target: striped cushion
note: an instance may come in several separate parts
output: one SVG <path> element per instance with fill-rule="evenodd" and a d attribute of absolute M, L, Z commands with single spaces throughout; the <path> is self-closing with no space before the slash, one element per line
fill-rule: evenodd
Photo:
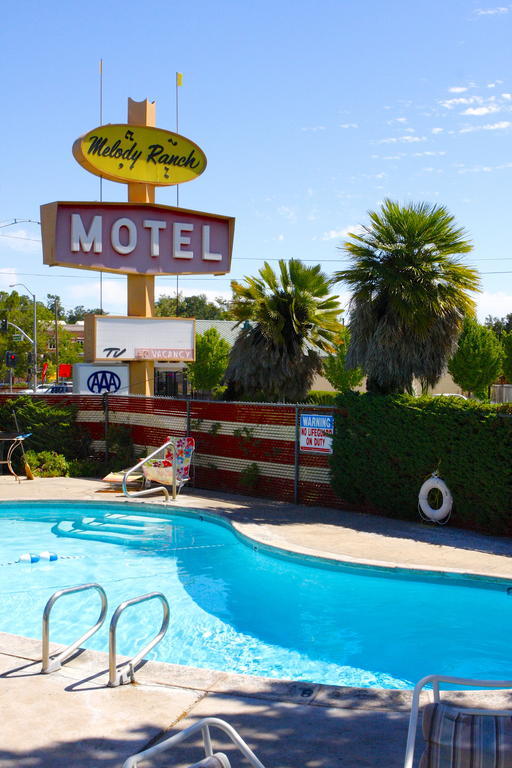
<path fill-rule="evenodd" d="M 419 768 L 512 768 L 512 717 L 504 715 L 490 715 L 472 714 L 447 704 L 435 703 L 426 706 L 423 718 L 423 734 L 428 746 L 422 756 Z"/>

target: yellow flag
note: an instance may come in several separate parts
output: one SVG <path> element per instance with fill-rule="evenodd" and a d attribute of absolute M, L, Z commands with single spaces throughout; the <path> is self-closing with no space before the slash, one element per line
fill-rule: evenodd
<path fill-rule="evenodd" d="M 176 72 L 176 86 L 182 86 L 183 84 L 183 73 Z"/>

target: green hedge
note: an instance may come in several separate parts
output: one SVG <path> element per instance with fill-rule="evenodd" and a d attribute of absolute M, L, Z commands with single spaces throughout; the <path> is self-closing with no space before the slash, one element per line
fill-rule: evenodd
<path fill-rule="evenodd" d="M 15 432 L 15 424 L 13 413 L 16 413 L 20 431 L 32 433 L 25 443 L 25 450 L 32 450 L 38 453 L 42 451 L 50 451 L 64 455 L 68 459 L 73 459 L 89 455 L 90 436 L 76 424 L 76 417 L 77 409 L 75 405 L 44 401 L 28 396 L 19 396 L 14 399 L 9 399 L 0 405 L 0 418 L 1 430 L 9 432 Z"/>
<path fill-rule="evenodd" d="M 331 467 L 332 486 L 341 498 L 387 516 L 418 520 L 418 492 L 424 480 L 436 470 L 448 485 L 454 500 L 450 524 L 498 535 L 512 535 L 512 407 L 483 404 L 458 398 L 362 395 L 353 392 L 339 395 Z"/>

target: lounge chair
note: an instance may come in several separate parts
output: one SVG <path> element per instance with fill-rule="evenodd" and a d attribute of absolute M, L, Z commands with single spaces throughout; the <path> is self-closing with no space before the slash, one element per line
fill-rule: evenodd
<path fill-rule="evenodd" d="M 178 493 L 186 482 L 189 480 L 190 468 L 192 456 L 195 446 L 194 438 L 190 437 L 184 437 L 182 438 L 168 438 L 168 442 L 166 445 L 164 455 L 162 459 L 156 458 L 148 461 L 142 465 L 142 470 L 147 482 L 156 482 L 163 485 L 173 485 L 173 470 L 174 454 L 176 457 L 176 484 Z"/>
<path fill-rule="evenodd" d="M 202 748 L 205 756 L 199 761 L 188 767 L 190 768 L 231 768 L 230 763 L 226 755 L 220 752 L 214 753 L 212 745 L 210 730 L 212 726 L 219 729 L 230 738 L 232 742 L 244 756 L 253 768 L 265 768 L 234 728 L 226 722 L 217 718 L 209 717 L 201 720 L 191 726 L 148 749 L 129 757 L 124 763 L 122 768 L 135 768 L 141 762 L 170 749 L 196 734 L 200 731 L 203 739 Z"/>
<path fill-rule="evenodd" d="M 168 502 L 170 494 L 165 486 L 172 486 L 172 496 L 174 500 L 182 487 L 189 479 L 191 461 L 195 446 L 194 438 L 190 437 L 177 438 L 173 437 L 168 437 L 165 443 L 140 461 L 134 466 L 124 472 L 122 483 L 122 489 L 125 496 L 132 497 L 146 495 L 157 492 L 162 492 Z M 128 484 L 133 476 L 137 471 L 142 471 L 144 482 L 144 490 L 128 491 Z M 151 488 L 152 482 L 158 483 L 157 487 Z"/>
<path fill-rule="evenodd" d="M 412 768 L 413 763 L 421 692 L 426 685 L 433 684 L 433 702 L 426 705 L 423 714 L 423 734 L 426 744 L 425 749 L 419 764 L 419 768 L 512 768 L 512 710 L 480 709 L 441 701 L 440 683 L 456 687 L 467 686 L 485 688 L 512 689 L 512 681 L 494 681 L 476 680 L 436 675 L 430 675 L 419 681 L 414 690 L 409 725 L 404 768 Z M 512 694 L 510 701 L 512 707 Z"/>

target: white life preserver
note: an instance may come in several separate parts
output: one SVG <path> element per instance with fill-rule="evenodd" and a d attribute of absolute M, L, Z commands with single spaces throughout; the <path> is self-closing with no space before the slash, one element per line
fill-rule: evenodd
<path fill-rule="evenodd" d="M 452 508 L 453 502 L 452 496 L 445 482 L 436 475 L 433 475 L 425 481 L 421 487 L 419 493 L 418 503 L 421 513 L 428 519 L 434 522 L 439 522 L 444 521 L 450 516 Z M 438 508 L 433 508 L 429 505 L 428 500 L 429 491 L 437 489 L 441 492 L 443 499 L 442 505 Z"/>

